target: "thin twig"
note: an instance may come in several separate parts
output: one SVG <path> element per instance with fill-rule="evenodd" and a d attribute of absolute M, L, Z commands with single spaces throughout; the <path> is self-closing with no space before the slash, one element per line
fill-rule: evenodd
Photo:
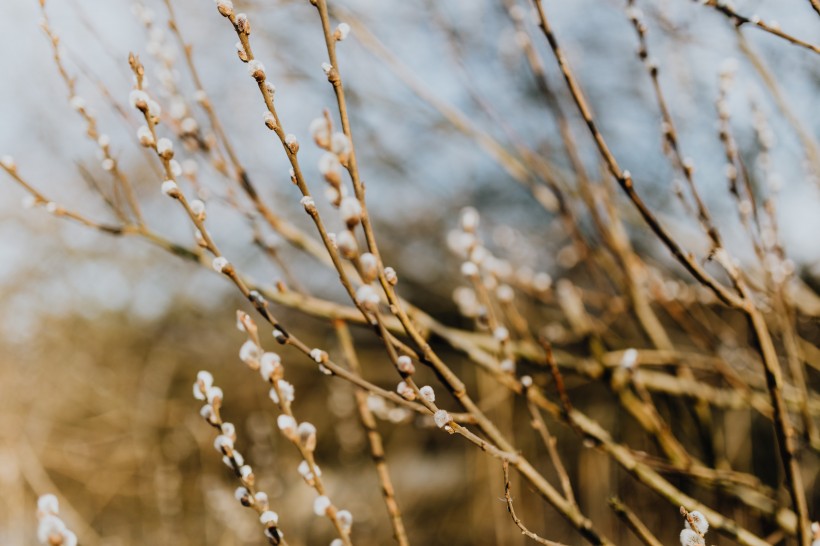
<path fill-rule="evenodd" d="M 567 546 L 563 544 L 545 539 L 527 529 L 515 513 L 513 506 L 513 502 L 510 490 L 511 488 L 509 476 L 509 463 L 505 461 L 502 464 L 504 479 L 504 484 L 505 500 L 507 505 L 507 509 L 514 522 L 519 528 L 524 535 L 537 543 L 549 546 Z"/>
<path fill-rule="evenodd" d="M 631 510 L 618 498 L 613 497 L 609 499 L 609 504 L 618 517 L 622 519 L 643 543 L 649 546 L 664 546 L 651 532 L 636 514 Z"/>
<path fill-rule="evenodd" d="M 388 470 L 382 438 L 378 430 L 375 419 L 368 406 L 366 390 L 356 389 L 355 396 L 360 420 L 367 433 L 372 458 L 374 462 L 381 487 L 382 494 L 390 519 L 394 537 L 399 546 L 408 546 L 409 542 L 400 509 L 395 496 L 395 490 Z M 333 322 L 346 362 L 354 373 L 362 374 L 349 329 L 344 321 L 337 320 Z"/>

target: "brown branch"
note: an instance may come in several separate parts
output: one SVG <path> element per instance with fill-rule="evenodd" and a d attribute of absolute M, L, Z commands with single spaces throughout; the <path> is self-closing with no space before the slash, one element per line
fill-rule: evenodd
<path fill-rule="evenodd" d="M 531 417 L 531 425 L 539 434 L 547 450 L 551 461 L 560 481 L 565 498 L 573 505 L 578 505 L 574 496 L 572 484 L 567 471 L 561 459 L 557 449 L 557 441 L 555 437 L 551 435 L 544 419 L 537 407 L 533 403 L 528 400 L 527 407 Z"/>
<path fill-rule="evenodd" d="M 807 49 L 816 53 L 820 54 L 820 47 L 797 38 L 782 31 L 777 25 L 770 23 L 766 23 L 757 16 L 752 16 L 748 17 L 740 14 L 733 9 L 731 5 L 722 0 L 708 0 L 702 4 L 713 8 L 731 20 L 736 27 L 740 27 L 745 24 L 749 24 L 771 34 L 779 37 L 793 44 Z M 814 7 L 817 0 L 811 0 Z"/>
<path fill-rule="evenodd" d="M 648 546 L 663 546 L 659 539 L 657 539 L 635 513 L 618 498 L 613 497 L 608 500 L 611 507 L 618 517 L 622 519 L 641 541 Z"/>
<path fill-rule="evenodd" d="M 367 404 L 367 392 L 357 388 L 355 395 L 359 415 L 362 425 L 367 433 L 371 454 L 381 486 L 382 494 L 390 519 L 395 540 L 401 546 L 408 546 L 409 543 L 400 509 L 395 496 L 395 490 L 388 469 L 382 439 L 377 427 L 375 419 Z M 336 320 L 334 325 L 346 362 L 354 373 L 361 374 L 360 366 L 349 330 L 345 322 Z"/>
<path fill-rule="evenodd" d="M 545 539 L 527 529 L 515 513 L 513 506 L 513 502 L 510 490 L 511 488 L 509 476 L 509 463 L 505 461 L 502 464 L 504 479 L 504 484 L 505 500 L 507 505 L 507 509 L 514 522 L 519 528 L 521 530 L 522 534 L 539 544 L 542 544 L 548 546 L 566 546 L 566 545 Z"/>

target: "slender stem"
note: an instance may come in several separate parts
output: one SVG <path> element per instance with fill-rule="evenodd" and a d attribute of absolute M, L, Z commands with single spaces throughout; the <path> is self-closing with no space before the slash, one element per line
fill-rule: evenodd
<path fill-rule="evenodd" d="M 509 463 L 505 461 L 502 464 L 504 480 L 504 497 L 507 505 L 507 509 L 514 523 L 521 530 L 522 534 L 539 544 L 550 546 L 567 546 L 563 544 L 545 539 L 530 531 L 521 521 L 514 511 L 509 474 Z"/>
<path fill-rule="evenodd" d="M 395 496 L 395 491 L 388 468 L 382 438 L 378 430 L 375 419 L 368 406 L 366 390 L 356 389 L 355 395 L 359 417 L 367 434 L 372 458 L 374 462 L 381 487 L 382 494 L 390 519 L 394 538 L 400 546 L 410 546 L 400 509 Z M 361 370 L 349 329 L 344 321 L 337 320 L 333 322 L 347 364 L 353 372 L 360 375 Z"/>
<path fill-rule="evenodd" d="M 618 517 L 622 519 L 643 543 L 649 546 L 664 546 L 651 532 L 636 514 L 630 509 L 619 499 L 614 497 L 609 499 L 609 504 Z"/>

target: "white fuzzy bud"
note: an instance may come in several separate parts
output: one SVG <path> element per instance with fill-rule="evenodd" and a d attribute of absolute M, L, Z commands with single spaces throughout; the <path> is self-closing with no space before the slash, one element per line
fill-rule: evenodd
<path fill-rule="evenodd" d="M 310 465 L 306 460 L 302 460 L 298 466 L 297 470 L 302 477 L 307 481 L 310 481 L 314 479 L 314 475 L 311 469 Z M 316 466 L 317 474 L 321 475 L 321 473 L 318 469 Z"/>
<path fill-rule="evenodd" d="M 327 361 L 327 353 L 319 348 L 315 348 L 310 351 L 310 357 L 317 363 L 322 363 Z"/>
<path fill-rule="evenodd" d="M 479 273 L 478 266 L 474 263 L 470 261 L 462 263 L 461 270 L 462 275 L 468 278 L 472 278 L 477 277 Z"/>
<path fill-rule="evenodd" d="M 202 222 L 205 218 L 205 213 L 206 211 L 204 202 L 198 199 L 194 199 L 196 200 L 191 201 L 189 205 L 191 210 L 197 218 Z"/>
<path fill-rule="evenodd" d="M 472 207 L 467 207 L 461 210 L 460 221 L 461 228 L 464 232 L 475 233 L 479 224 L 479 215 L 476 209 Z"/>
<path fill-rule="evenodd" d="M 49 514 L 44 516 L 39 519 L 37 532 L 38 540 L 43 544 L 49 544 L 51 537 L 64 537 L 64 534 L 68 531 L 63 521 L 57 516 Z"/>
<path fill-rule="evenodd" d="M 379 295 L 371 285 L 366 284 L 359 287 L 356 292 L 356 299 L 359 304 L 368 309 L 376 309 L 380 301 Z"/>
<path fill-rule="evenodd" d="M 397 386 L 396 392 L 405 399 L 411 401 L 416 398 L 416 393 L 405 381 L 401 381 Z"/>
<path fill-rule="evenodd" d="M 514 298 L 514 291 L 510 286 L 505 284 L 500 284 L 496 290 L 496 296 L 500 302 L 505 303 L 510 303 Z"/>
<path fill-rule="evenodd" d="M 298 153 L 299 149 L 299 143 L 297 137 L 293 134 L 287 134 L 284 141 L 289 150 L 294 154 Z"/>
<path fill-rule="evenodd" d="M 230 266 L 230 262 L 223 256 L 220 256 L 213 259 L 212 268 L 216 271 L 222 273 L 226 272 Z"/>
<path fill-rule="evenodd" d="M 131 106 L 141 111 L 146 111 L 148 107 L 148 103 L 150 99 L 148 94 L 141 90 L 135 89 L 130 92 L 129 97 L 129 102 Z"/>
<path fill-rule="evenodd" d="M 363 282 L 369 283 L 376 279 L 378 272 L 378 260 L 374 254 L 366 252 L 361 254 L 359 258 L 360 262 L 362 278 Z"/>
<path fill-rule="evenodd" d="M 509 333 L 508 329 L 502 326 L 499 326 L 493 330 L 493 336 L 497 341 L 501 342 L 505 342 L 509 340 Z"/>
<path fill-rule="evenodd" d="M 337 41 L 342 41 L 347 38 L 349 34 L 351 29 L 349 24 L 343 22 L 338 25 L 334 33 L 334 36 Z"/>
<path fill-rule="evenodd" d="M 70 104 L 71 108 L 79 112 L 83 112 L 86 108 L 86 102 L 82 97 L 78 96 L 73 96 L 70 100 Z"/>
<path fill-rule="evenodd" d="M 330 152 L 326 152 L 319 158 L 318 165 L 318 169 L 325 179 L 328 182 L 335 187 L 340 185 L 341 181 L 341 174 L 340 176 L 341 164 L 337 156 Z"/>
<path fill-rule="evenodd" d="M 302 445 L 307 451 L 312 452 L 316 449 L 316 427 L 312 424 L 308 422 L 304 422 L 299 424 L 297 431 Z"/>
<path fill-rule="evenodd" d="M 223 453 L 229 452 L 233 450 L 234 444 L 230 437 L 220 434 L 215 438 L 214 443 L 214 447 L 218 452 Z"/>
<path fill-rule="evenodd" d="M 255 342 L 249 339 L 243 343 L 244 344 L 240 347 L 239 356 L 240 360 L 253 369 L 255 369 L 259 366 L 260 354 L 260 348 Z"/>
<path fill-rule="evenodd" d="M 222 390 L 218 387 L 213 386 L 206 389 L 206 397 L 208 404 L 213 405 L 223 400 L 223 394 Z"/>
<path fill-rule="evenodd" d="M 155 118 L 159 118 L 161 114 L 162 110 L 160 104 L 153 100 L 148 100 L 148 113 L 151 117 Z M 155 122 L 159 122 L 156 119 Z"/>
<path fill-rule="evenodd" d="M 397 367 L 400 372 L 407 375 L 412 375 L 415 371 L 415 367 L 410 356 L 403 355 L 398 357 L 397 362 Z"/>
<path fill-rule="evenodd" d="M 243 487 L 238 487 L 234 494 L 236 499 L 244 506 L 251 506 L 252 504 L 249 491 Z M 242 465 L 239 470 L 241 478 L 247 483 L 248 482 L 252 483 L 254 479 L 252 468 L 247 465 Z M 234 455 L 237 455 L 236 451 Z"/>
<path fill-rule="evenodd" d="M 38 498 L 37 505 L 39 515 L 57 515 L 59 512 L 59 503 L 57 497 L 52 494 L 44 494 Z"/>
<path fill-rule="evenodd" d="M 242 504 L 246 504 L 246 503 L 250 497 L 249 491 L 244 487 L 239 486 L 235 491 L 234 495 L 237 501 L 241 502 Z"/>
<path fill-rule="evenodd" d="M 237 436 L 236 433 L 236 429 L 234 424 L 229 422 L 222 422 L 221 428 L 222 434 L 228 437 L 233 441 L 236 441 Z"/>
<path fill-rule="evenodd" d="M 207 371 L 203 370 L 198 372 L 197 377 L 197 382 L 202 384 L 206 388 L 213 386 L 213 377 L 211 373 Z"/>
<path fill-rule="evenodd" d="M 279 518 L 277 513 L 269 510 L 268 510 L 259 515 L 259 519 L 262 524 L 275 526 L 279 524 L 278 523 Z"/>
<path fill-rule="evenodd" d="M 270 111 L 265 111 L 263 114 L 263 119 L 265 124 L 268 129 L 272 130 L 276 129 L 277 125 L 275 117 Z"/>
<path fill-rule="evenodd" d="M 209 404 L 204 404 L 200 410 L 200 416 L 208 422 L 213 423 L 214 412 L 213 407 Z M 204 394 L 203 397 L 204 400 Z"/>
<path fill-rule="evenodd" d="M 321 67 L 323 71 L 326 75 L 330 75 L 331 71 L 332 71 L 333 67 L 330 63 L 326 62 L 321 63 Z"/>
<path fill-rule="evenodd" d="M 349 531 L 352 526 L 353 520 L 352 514 L 347 510 L 339 510 L 336 515 L 337 520 L 342 528 L 346 531 Z"/>
<path fill-rule="evenodd" d="M 343 196 L 341 190 L 345 190 L 344 186 L 340 186 L 338 189 L 332 185 L 325 188 L 324 193 L 325 197 L 329 202 L 335 206 L 338 206 Z"/>
<path fill-rule="evenodd" d="M 190 135 L 195 134 L 199 128 L 198 123 L 194 118 L 190 117 L 186 117 L 180 122 L 180 127 L 183 133 L 183 134 Z"/>
<path fill-rule="evenodd" d="M 280 379 L 277 383 L 280 392 L 285 403 L 291 404 L 295 397 L 295 389 L 293 385 L 286 380 Z"/>
<path fill-rule="evenodd" d="M 341 202 L 339 209 L 342 220 L 345 222 L 349 229 L 351 229 L 357 225 L 361 221 L 362 213 L 362 208 L 361 204 L 356 197 L 345 197 Z"/>
<path fill-rule="evenodd" d="M 343 157 L 349 154 L 351 150 L 351 146 L 350 141 L 344 133 L 338 132 L 332 134 L 330 146 L 332 152 L 338 156 Z"/>
<path fill-rule="evenodd" d="M 162 183 L 161 188 L 162 193 L 168 196 L 175 198 L 179 197 L 180 193 L 179 188 L 175 181 L 171 180 L 167 180 Z"/>
<path fill-rule="evenodd" d="M 469 260 L 479 265 L 485 262 L 485 260 L 491 256 L 490 252 L 482 246 L 475 246 L 471 251 L 469 255 Z"/>
<path fill-rule="evenodd" d="M 331 500 L 326 496 L 322 495 L 315 499 L 313 508 L 314 512 L 317 516 L 322 516 L 326 515 L 327 511 L 331 506 Z"/>
<path fill-rule="evenodd" d="M 145 147 L 153 147 L 155 142 L 152 134 L 150 130 L 147 126 L 143 125 L 138 128 L 137 133 L 137 137 L 141 145 Z"/>
<path fill-rule="evenodd" d="M 434 415 L 434 419 L 435 423 L 438 428 L 442 428 L 446 426 L 451 420 L 449 413 L 445 410 L 437 410 Z"/>
<path fill-rule="evenodd" d="M 336 236 L 336 246 L 343 257 L 350 259 L 354 258 L 358 253 L 358 244 L 355 237 L 351 231 L 344 230 Z"/>
<path fill-rule="evenodd" d="M 436 398 L 435 393 L 433 387 L 427 385 L 420 388 L 419 391 L 422 397 L 427 401 L 434 404 Z"/>
<path fill-rule="evenodd" d="M 173 148 L 173 144 L 171 140 L 167 138 L 163 137 L 157 141 L 157 151 L 159 155 L 165 159 L 169 159 L 173 157 L 174 152 Z"/>
<path fill-rule="evenodd" d="M 235 21 L 236 27 L 238 31 L 246 35 L 250 35 L 250 25 L 248 17 L 245 13 L 241 13 L 236 15 Z"/>
<path fill-rule="evenodd" d="M 268 497 L 266 493 L 262 491 L 258 491 L 254 496 L 255 501 L 261 506 L 259 507 L 267 507 L 268 505 Z"/>
<path fill-rule="evenodd" d="M 3 155 L 0 159 L 0 165 L 7 170 L 12 172 L 16 170 L 16 165 L 15 161 L 13 157 L 9 155 Z"/>
<path fill-rule="evenodd" d="M 270 381 L 278 367 L 281 367 L 281 358 L 275 353 L 269 352 L 265 352 L 259 360 L 259 371 L 262 378 L 266 381 Z"/>
<path fill-rule="evenodd" d="M 277 424 L 279 428 L 286 437 L 292 440 L 296 440 L 297 423 L 293 417 L 285 414 L 280 414 L 277 419 Z"/>
<path fill-rule="evenodd" d="M 320 147 L 327 150 L 330 146 L 330 137 L 331 129 L 329 121 L 324 116 L 313 119 L 309 126 L 309 132 L 315 143 Z"/>
<path fill-rule="evenodd" d="M 686 521 L 685 526 L 688 529 L 692 529 L 701 535 L 704 535 L 708 532 L 709 524 L 706 518 L 701 512 L 697 511 L 693 511 L 689 513 L 689 517 Z M 690 524 L 689 520 L 690 518 L 694 525 Z"/>
<path fill-rule="evenodd" d="M 634 368 L 638 360 L 638 351 L 633 348 L 629 348 L 624 352 L 619 365 L 626 369 L 630 369 Z"/>
<path fill-rule="evenodd" d="M 550 275 L 544 272 L 540 272 L 535 274 L 532 280 L 532 285 L 535 290 L 539 292 L 545 292 L 549 290 L 552 285 L 552 279 Z"/>
<path fill-rule="evenodd" d="M 386 267 L 384 270 L 384 274 L 386 279 L 389 284 L 395 286 L 398 281 L 398 277 L 396 272 L 394 268 L 390 267 Z"/>
<path fill-rule="evenodd" d="M 703 538 L 694 531 L 690 529 L 683 529 L 680 534 L 680 542 L 681 546 L 702 546 L 705 542 Z"/>
<path fill-rule="evenodd" d="M 315 202 L 313 198 L 309 196 L 303 196 L 300 201 L 304 208 L 307 213 L 312 214 L 316 213 L 316 206 Z"/>
<path fill-rule="evenodd" d="M 248 73 L 258 82 L 264 81 L 265 77 L 265 69 L 263 64 L 259 61 L 254 59 L 248 62 Z"/>
<path fill-rule="evenodd" d="M 233 8 L 234 10 L 233 4 L 231 0 L 216 0 L 217 10 L 218 8 L 219 13 L 225 17 L 230 17 L 233 13 Z"/>

